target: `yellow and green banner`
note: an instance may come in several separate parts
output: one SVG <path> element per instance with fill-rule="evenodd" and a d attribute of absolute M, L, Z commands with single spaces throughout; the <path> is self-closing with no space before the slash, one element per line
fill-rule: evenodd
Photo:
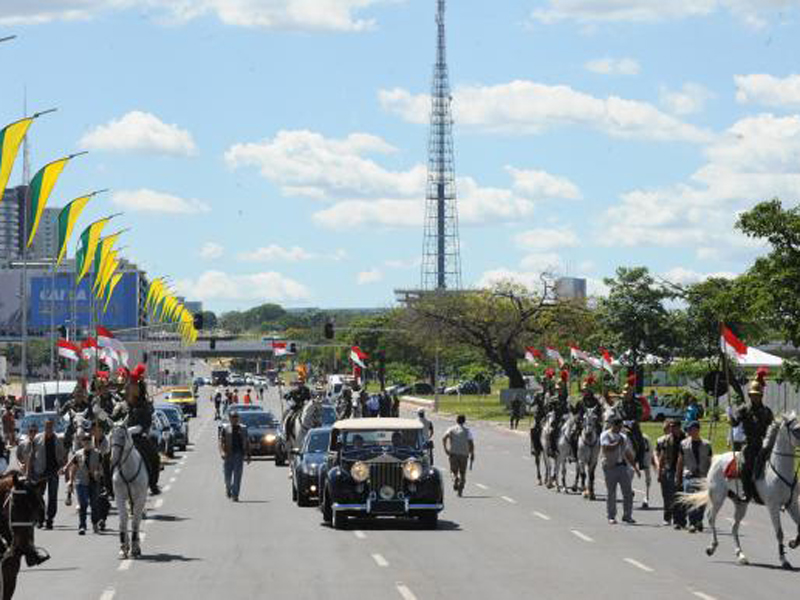
<path fill-rule="evenodd" d="M 107 261 L 112 251 L 113 247 L 121 235 L 122 231 L 104 237 L 99 240 L 94 259 L 94 264 L 95 280 L 93 288 L 96 291 L 100 285 L 99 281 L 104 273 L 107 266 Z"/>
<path fill-rule="evenodd" d="M 88 273 L 89 269 L 93 262 L 102 230 L 111 217 L 106 217 L 95 222 L 86 227 L 80 237 L 80 246 L 76 255 L 76 271 L 78 274 L 76 285 L 80 283 L 84 276 Z"/>
<path fill-rule="evenodd" d="M 104 314 L 106 312 L 110 302 L 111 298 L 116 287 L 123 275 L 122 273 L 115 273 L 110 279 L 107 285 L 107 288 L 104 294 L 106 298 L 105 304 L 103 310 Z"/>
<path fill-rule="evenodd" d="M 1 202 L 17 156 L 19 148 L 28 130 L 35 117 L 28 117 L 10 124 L 0 130 L 0 202 Z"/>
<path fill-rule="evenodd" d="M 56 266 L 60 265 L 66 253 L 67 245 L 77 220 L 88 202 L 93 195 L 86 195 L 73 200 L 64 207 L 59 214 L 58 219 L 58 256 Z"/>
<path fill-rule="evenodd" d="M 37 231 L 42 213 L 57 181 L 67 163 L 71 157 L 66 157 L 47 164 L 36 173 L 30 183 L 30 188 L 28 192 L 30 209 L 28 222 L 30 227 L 28 237 L 27 246 L 30 247 Z"/>

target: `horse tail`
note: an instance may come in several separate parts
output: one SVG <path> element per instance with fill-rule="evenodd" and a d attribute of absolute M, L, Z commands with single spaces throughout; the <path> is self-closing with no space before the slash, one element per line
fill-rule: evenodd
<path fill-rule="evenodd" d="M 710 502 L 709 484 L 707 478 L 700 483 L 700 488 L 697 492 L 691 493 L 678 493 L 676 496 L 676 503 L 690 510 L 700 509 L 707 506 Z"/>

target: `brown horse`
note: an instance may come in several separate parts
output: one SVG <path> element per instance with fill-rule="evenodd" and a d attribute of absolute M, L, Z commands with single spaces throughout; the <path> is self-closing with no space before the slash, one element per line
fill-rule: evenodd
<path fill-rule="evenodd" d="M 2 577 L 0 581 L 2 600 L 11 600 L 15 591 L 22 558 L 24 556 L 28 566 L 35 566 L 46 561 L 49 557 L 46 552 L 40 552 L 34 544 L 35 524 L 44 517 L 44 502 L 35 484 L 23 477 L 15 470 L 0 477 L 0 549 Z"/>

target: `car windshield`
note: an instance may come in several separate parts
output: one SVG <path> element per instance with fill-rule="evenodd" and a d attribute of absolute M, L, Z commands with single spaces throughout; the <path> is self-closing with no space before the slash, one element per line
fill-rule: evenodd
<path fill-rule="evenodd" d="M 176 424 L 181 424 L 182 420 L 181 416 L 178 410 L 169 408 L 160 409 L 171 423 Z"/>
<path fill-rule="evenodd" d="M 180 390 L 178 391 L 172 391 L 169 396 L 173 399 L 191 399 L 193 396 L 190 390 Z"/>
<path fill-rule="evenodd" d="M 276 420 L 272 413 L 257 411 L 251 411 L 240 414 L 240 422 L 247 427 L 269 427 L 276 424 Z"/>
<path fill-rule="evenodd" d="M 344 449 L 349 450 L 370 447 L 417 447 L 419 442 L 419 430 L 413 429 L 409 430 L 383 430 L 361 431 L 348 431 L 342 432 L 342 445 Z"/>
<path fill-rule="evenodd" d="M 20 432 L 27 434 L 31 424 L 35 424 L 39 432 L 43 432 L 44 430 L 45 421 L 49 419 L 53 419 L 56 433 L 64 433 L 66 429 L 66 425 L 65 421 L 54 413 L 35 413 L 24 416 L 20 424 Z"/>
<path fill-rule="evenodd" d="M 327 451 L 330 439 L 330 431 L 325 431 L 323 432 L 314 432 L 308 438 L 305 452 L 310 453 L 321 453 Z"/>

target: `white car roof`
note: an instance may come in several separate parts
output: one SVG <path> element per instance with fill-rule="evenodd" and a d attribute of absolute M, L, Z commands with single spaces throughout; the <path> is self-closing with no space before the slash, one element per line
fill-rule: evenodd
<path fill-rule="evenodd" d="M 424 428 L 421 422 L 413 419 L 391 418 L 362 418 L 358 419 L 346 419 L 335 422 L 332 427 L 339 430 L 356 431 L 390 429 L 409 430 L 420 429 Z"/>
<path fill-rule="evenodd" d="M 77 385 L 77 381 L 68 381 L 52 381 L 32 383 L 27 384 L 27 393 L 32 394 L 39 394 L 72 393 Z"/>

